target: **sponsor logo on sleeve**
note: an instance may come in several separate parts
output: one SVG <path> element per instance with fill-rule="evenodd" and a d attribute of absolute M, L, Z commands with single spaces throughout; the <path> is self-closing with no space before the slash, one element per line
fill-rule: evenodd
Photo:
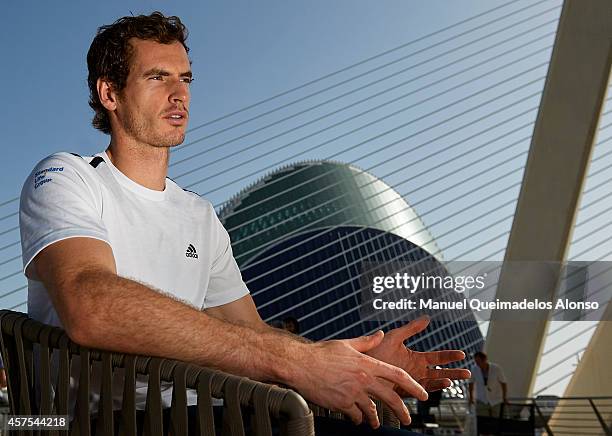
<path fill-rule="evenodd" d="M 63 166 L 61 167 L 50 167 L 37 171 L 34 175 L 34 188 L 37 189 L 47 183 L 51 182 L 53 179 L 50 177 L 51 173 L 63 172 L 64 168 Z"/>

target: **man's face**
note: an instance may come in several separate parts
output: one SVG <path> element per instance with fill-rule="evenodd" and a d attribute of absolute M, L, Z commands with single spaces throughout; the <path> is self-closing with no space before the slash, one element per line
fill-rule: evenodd
<path fill-rule="evenodd" d="M 118 94 L 116 112 L 119 127 L 123 133 L 136 142 L 158 147 L 170 147 L 180 144 L 184 141 L 187 124 L 190 95 L 189 84 L 191 80 L 191 72 L 189 59 L 185 50 L 181 43 L 161 44 L 154 41 L 132 38 L 130 42 L 133 49 L 129 73 L 125 88 Z"/>
<path fill-rule="evenodd" d="M 285 323 L 285 329 L 290 332 L 294 334 L 297 334 L 298 332 L 298 328 L 294 321 L 289 321 Z"/>
<path fill-rule="evenodd" d="M 475 357 L 474 360 L 477 366 L 478 366 L 483 369 L 487 368 L 486 367 L 487 359 L 483 359 L 483 358 L 479 356 L 480 357 Z"/>

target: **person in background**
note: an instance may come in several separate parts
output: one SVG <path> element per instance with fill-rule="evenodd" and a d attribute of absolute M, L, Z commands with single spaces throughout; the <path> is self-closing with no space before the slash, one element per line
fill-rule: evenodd
<path fill-rule="evenodd" d="M 499 418 L 501 413 L 501 407 L 502 403 L 507 403 L 507 385 L 503 370 L 498 364 L 489 361 L 485 352 L 478 352 L 474 354 L 475 366 L 472 371 L 472 377 L 469 384 L 469 399 L 470 405 L 476 403 L 476 415 L 481 416 Z"/>
<path fill-rule="evenodd" d="M 279 329 L 284 329 L 285 327 L 284 322 L 278 319 L 276 319 L 271 321 L 270 320 L 269 324 L 271 327 Z"/>
<path fill-rule="evenodd" d="M 299 335 L 300 331 L 299 322 L 295 317 L 287 317 L 283 319 L 284 329 L 291 333 L 296 334 L 294 335 Z"/>

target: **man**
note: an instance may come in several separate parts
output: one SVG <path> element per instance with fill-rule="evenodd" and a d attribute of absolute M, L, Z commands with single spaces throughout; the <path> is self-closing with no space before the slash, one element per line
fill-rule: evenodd
<path fill-rule="evenodd" d="M 298 335 L 299 335 L 300 331 L 299 322 L 295 317 L 286 317 L 283 319 L 283 323 L 284 329 L 293 334 Z"/>
<path fill-rule="evenodd" d="M 478 416 L 483 416 L 496 418 L 500 418 L 501 406 L 502 403 L 507 403 L 507 385 L 503 371 L 501 367 L 493 362 L 489 362 L 486 353 L 482 352 L 478 352 L 474 354 L 474 360 L 476 365 L 472 373 L 472 378 L 469 384 L 469 400 L 470 404 L 476 403 L 476 412 Z M 474 393 L 474 384 L 477 390 Z"/>
<path fill-rule="evenodd" d="M 178 17 L 166 17 L 157 12 L 147 16 L 125 17 L 99 29 L 88 53 L 90 105 L 95 111 L 93 126 L 111 136 L 107 150 L 89 158 L 60 152 L 40 162 L 22 189 L 20 216 L 24 269 L 29 280 L 28 309 L 32 317 L 47 323 L 62 326 L 74 341 L 88 347 L 178 359 L 256 379 L 289 385 L 313 402 L 344 413 L 358 425 L 364 418 L 373 429 L 380 425 L 371 397 L 376 397 L 388 404 L 404 424 L 411 420 L 399 394 L 427 399 L 427 391 L 449 387 L 451 379 L 470 377 L 468 370 L 450 369 L 430 370 L 429 365 L 450 363 L 464 358 L 463 352 L 456 350 L 421 354 L 404 348 L 403 341 L 427 327 L 428 319 L 420 319 L 385 335 L 381 332 L 366 337 L 311 343 L 267 326 L 259 316 L 232 255 L 229 237 L 208 201 L 183 190 L 167 177 L 170 148 L 183 142 L 189 116 L 191 67 L 185 42 L 186 30 Z M 164 404 L 169 405 L 171 390 L 164 391 Z"/>

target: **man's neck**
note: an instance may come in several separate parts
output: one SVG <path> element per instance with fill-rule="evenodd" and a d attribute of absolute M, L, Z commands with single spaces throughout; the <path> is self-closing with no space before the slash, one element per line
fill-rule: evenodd
<path fill-rule="evenodd" d="M 169 158 L 169 149 L 165 147 L 142 146 L 136 145 L 118 145 L 112 140 L 106 152 L 114 166 L 130 179 L 139 184 L 145 187 L 153 190 L 162 191 L 165 189 L 165 180 L 167 175 Z"/>

